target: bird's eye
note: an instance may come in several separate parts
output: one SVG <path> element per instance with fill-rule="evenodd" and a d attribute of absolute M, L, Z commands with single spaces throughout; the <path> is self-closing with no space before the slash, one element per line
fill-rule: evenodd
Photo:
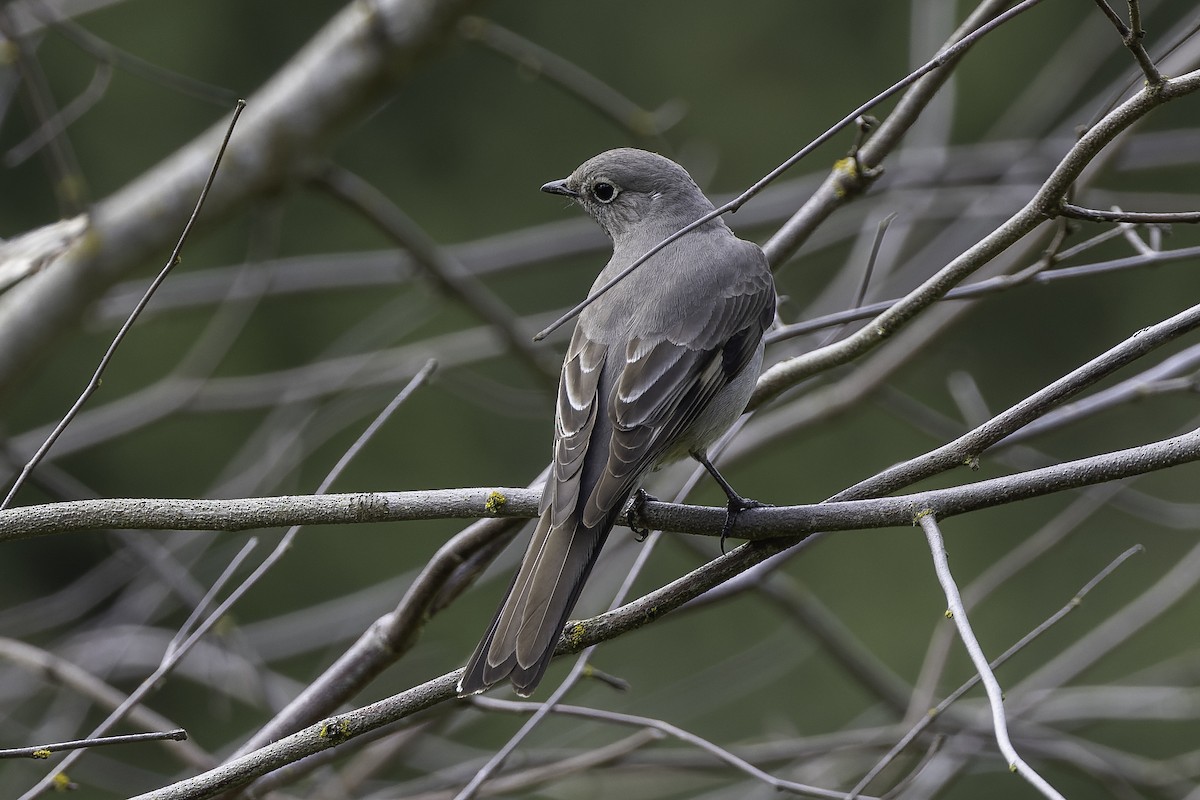
<path fill-rule="evenodd" d="M 607 204 L 613 200 L 617 194 L 617 190 L 612 184 L 605 182 L 598 182 L 592 188 L 592 194 L 599 202 Z"/>

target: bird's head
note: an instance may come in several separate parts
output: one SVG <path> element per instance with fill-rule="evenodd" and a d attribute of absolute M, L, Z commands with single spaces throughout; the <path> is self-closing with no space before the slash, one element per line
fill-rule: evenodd
<path fill-rule="evenodd" d="M 651 152 L 629 148 L 622 148 L 604 152 L 583 163 L 567 178 L 547 183 L 540 188 L 544 192 L 571 197 L 593 216 L 601 227 L 613 239 L 647 223 L 674 225 L 681 219 L 685 224 L 709 211 L 713 208 L 686 170 L 669 159 Z"/>

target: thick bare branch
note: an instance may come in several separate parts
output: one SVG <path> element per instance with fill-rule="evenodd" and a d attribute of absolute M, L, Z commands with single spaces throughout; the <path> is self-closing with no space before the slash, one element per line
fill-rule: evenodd
<path fill-rule="evenodd" d="M 292 180 L 338 136 L 375 110 L 451 33 L 458 18 L 476 4 L 474 0 L 379 0 L 349 3 L 277 74 L 248 100 L 248 110 L 226 156 L 227 170 L 216 182 L 205 208 L 209 224 L 234 215 L 255 199 L 269 195 Z M 142 261 L 167 247 L 177 233 L 205 177 L 225 125 L 220 123 L 122 189 L 98 203 L 91 214 L 89 232 L 56 262 L 0 297 L 0 387 L 11 387 L 16 376 L 40 359 L 54 340 L 72 327 L 96 295 Z"/>

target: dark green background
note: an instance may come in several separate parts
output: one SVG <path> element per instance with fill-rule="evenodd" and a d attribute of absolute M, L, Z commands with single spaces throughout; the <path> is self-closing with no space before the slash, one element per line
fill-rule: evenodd
<path fill-rule="evenodd" d="M 639 140 L 538 76 L 471 42 L 451 38 L 379 112 L 359 121 L 327 154 L 376 185 L 441 244 L 467 242 L 533 225 L 579 222 L 580 213 L 536 189 L 602 149 L 630 145 L 652 147 L 681 161 L 713 196 L 740 191 L 909 67 L 910 4 L 894 2 L 582 3 L 485 3 L 480 12 L 590 71 L 646 108 L 682 100 L 687 115 L 659 141 Z M 893 720 L 771 605 L 745 596 L 701 614 L 682 614 L 603 647 L 595 663 L 634 683 L 624 696 L 587 684 L 577 700 L 661 717 L 727 746 Z M 953 418 L 961 418 L 946 390 L 947 375 L 962 370 L 974 376 L 993 411 L 999 411 L 1134 332 L 1190 305 L 1199 293 L 1194 264 L 1182 263 L 1010 292 L 988 299 L 891 382 Z M 334 492 L 525 484 L 541 470 L 548 452 L 551 404 L 531 374 L 508 358 L 445 371 L 410 400 L 333 487 Z M 952 88 L 952 143 L 964 145 L 1059 130 L 1040 171 L 1024 176 L 1027 198 L 1079 126 L 1101 110 L 1110 83 L 1137 73 L 1091 2 L 1047 2 L 980 44 L 966 59 Z M 91 32 L 153 63 L 250 97 L 342 4 L 156 0 L 123 3 L 79 19 Z M 1061 626 L 1006 667 L 1001 680 L 1014 683 L 1152 584 L 1195 542 L 1195 531 L 1166 530 L 1106 509 L 977 610 L 972 623 L 993 656 L 1055 610 L 1106 563 L 1134 542 L 1147 548 Z M 919 530 L 841 534 L 793 562 L 789 570 L 900 676 L 913 681 L 944 607 Z M 265 299 L 215 374 L 233 376 L 308 364 L 356 323 L 408 296 L 409 302 L 375 346 L 394 346 L 477 324 L 461 305 L 419 282 Z M 460 524 L 426 523 L 307 529 L 280 565 L 239 604 L 225 634 L 242 625 L 250 639 L 276 618 L 415 571 Z M 778 504 L 811 502 L 941 442 L 870 399 L 819 427 L 781 440 L 727 473 L 743 493 Z M 96 448 L 52 461 L 102 496 L 203 496 L 264 415 L 260 410 L 231 413 L 181 413 Z M 70 136 L 92 199 L 104 198 L 230 112 L 118 70 L 104 99 L 70 129 Z M 329 270 L 339 269 L 338 254 L 390 247 L 372 227 L 321 194 L 301 187 L 192 240 L 174 279 L 243 261 L 254 232 L 278 220 L 276 257 L 329 254 Z M 18 386 L 5 387 L 0 423 L 12 436 L 55 421 L 74 400 L 114 332 L 113 322 L 88 319 L 59 343 Z M 418 648 L 372 686 L 363 703 L 462 665 L 505 583 L 514 554 L 488 581 L 430 623 Z M 73 534 L 4 546 L 0 558 L 0 607 L 12 608 L 67 586 L 119 544 L 107 534 Z M 109 369 L 95 406 L 151 384 L 172 369 L 211 317 L 212 306 L 155 314 L 153 304 Z M 1172 435 L 1196 413 L 1194 394 L 1127 406 L 1035 442 L 1055 459 L 1079 457 Z M 1060 495 L 960 518 L 945 527 L 955 573 L 963 584 L 1071 502 Z M 1191 596 L 1083 676 L 1084 683 L 1120 680 L 1151 664 L 1177 657 L 1195 684 L 1197 596 Z M 599 247 L 588 255 L 487 276 L 486 283 L 520 314 L 558 309 L 580 298 L 607 254 Z M 214 698 L 201 682 L 172 678 L 151 703 L 214 750 L 257 726 L 265 711 Z M 1153 170 L 1105 169 L 1084 204 L 1195 208 L 1196 159 Z M 59 217 L 44 162 L 36 158 L 0 173 L 0 236 L 13 236 Z M 270 493 L 309 492 L 398 386 L 361 391 L 334 432 Z M 851 257 L 850 237 L 809 247 L 778 273 L 787 321 L 814 315 L 805 305 Z M 749 790 L 729 772 L 670 773 L 674 794 L 648 777 L 594 778 L 566 785 L 560 796 L 692 796 L 724 786 L 733 798 Z M 1190 724 L 1121 723 L 1076 732 L 1157 759 L 1200 747 L 1193 719 Z M 333 622 L 341 636 L 316 652 L 273 660 L 272 667 L 303 684 L 400 597 L 404 583 L 394 582 L 351 618 Z M 873 196 L 829 222 L 855 231 L 893 210 L 918 228 L 898 257 L 911 257 L 948 222 L 907 218 L 913 198 L 890 192 L 892 175 L 913 174 L 890 166 Z M 104 787 L 154 785 L 139 769 L 175 767 L 146 747 L 136 755 L 113 751 L 83 760 L 77 778 Z M 94 62 L 53 33 L 38 44 L 37 55 L 60 105 L 88 84 Z M 1005 774 L 998 754 L 987 771 L 955 784 L 953 797 L 1028 797 L 1033 790 Z M 649 591 L 702 561 L 692 544 L 666 540 L 637 586 Z M 4 747 L 22 745 L 51 710 L 37 697 L 1 711 Z M 101 631 L 111 596 L 73 621 L 26 637 L 40 647 L 65 648 L 84 630 Z M 517 726 L 514 718 L 469 718 L 469 726 L 442 725 L 438 735 L 492 748 Z M 579 613 L 601 608 L 634 553 L 624 532 Z M 611 730 L 558 720 L 536 733 L 533 742 L 557 746 L 611 741 Z M 1195 469 L 1182 468 L 1139 481 L 1138 488 L 1173 501 L 1194 502 Z M 1200 98 L 1186 98 L 1152 116 L 1139 131 L 1193 129 L 1200 120 Z M 1190 2 L 1147 3 L 1150 48 L 1195 10 Z M 190 536 L 218 540 L 194 574 L 206 586 L 248 535 Z M 1010 118 L 1012 101 L 1039 82 L 1048 97 L 1074 86 L 1036 120 Z M 995 223 L 981 222 L 930 252 L 920 274 L 930 274 Z M 850 144 L 846 133 L 798 166 L 789 177 L 820 178 Z M 1050 75 L 1042 70 L 1065 40 L 1102 54 L 1081 78 L 1068 58 Z M 13 146 L 31 131 L 25 108 L 12 106 L 0 127 L 0 150 Z M 44 765 L 0 767 L 0 786 L 24 789 Z M 1070 771 L 1049 768 L 1046 775 L 1073 797 L 1096 788 Z M 167 602 L 152 621 L 170 632 L 189 611 Z M 938 485 L 1004 474 L 1005 466 L 986 460 L 979 474 L 955 474 Z M 744 235 L 764 242 L 779 222 L 749 226 L 730 219 Z M 965 656 L 955 653 L 946 691 L 971 674 Z M 1113 241 L 1082 260 L 1126 256 L 1129 245 Z M 143 264 L 129 279 L 141 287 L 162 264 Z M 111 678 L 130 689 L 152 664 Z M 1195 232 L 1176 228 L 1167 246 L 1195 244 Z M 930 173 L 948 188 L 987 185 Z M 704 482 L 694 499 L 715 504 L 720 493 Z M 892 296 L 913 277 L 879 287 L 873 298 Z M 19 496 L 24 505 L 50 499 L 35 487 Z M 970 156 L 955 155 L 962 170 L 977 166 Z M 1071 242 L 1100 231 L 1088 225 Z"/>

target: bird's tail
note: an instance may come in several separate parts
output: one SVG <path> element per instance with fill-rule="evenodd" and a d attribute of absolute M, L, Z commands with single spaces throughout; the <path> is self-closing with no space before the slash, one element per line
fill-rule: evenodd
<path fill-rule="evenodd" d="M 476 694 L 507 678 L 522 697 L 530 695 L 541 680 L 552 658 L 564 626 L 622 506 L 618 505 L 616 511 L 607 515 L 594 527 L 585 527 L 574 514 L 561 525 L 551 525 L 551 511 L 546 508 L 538 521 L 522 564 L 492 622 L 468 663 L 458 685 L 459 696 Z"/>

